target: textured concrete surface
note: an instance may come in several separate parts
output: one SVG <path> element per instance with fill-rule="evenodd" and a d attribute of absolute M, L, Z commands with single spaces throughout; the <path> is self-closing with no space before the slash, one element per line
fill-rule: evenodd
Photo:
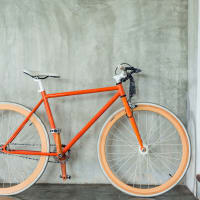
<path fill-rule="evenodd" d="M 199 141 L 198 137 L 199 129 L 199 122 L 200 118 L 198 113 L 199 111 L 199 104 L 198 106 L 199 98 L 198 100 L 199 92 L 198 77 L 199 72 L 198 68 L 199 68 L 198 58 L 198 54 L 199 48 L 198 41 L 199 11 L 198 7 L 199 1 L 193 0 L 189 1 L 188 2 L 188 90 L 187 113 L 187 117 L 188 131 L 190 134 L 191 143 L 192 147 L 192 155 L 190 164 L 186 178 L 186 183 L 190 189 L 195 194 L 197 194 L 197 189 L 199 185 L 196 181 L 196 173 L 200 173 L 200 169 L 197 165 L 197 160 L 199 160 L 198 152 L 199 144 L 198 146 Z"/>
<path fill-rule="evenodd" d="M 196 174 L 200 174 L 200 161 L 199 156 L 200 148 L 199 144 L 200 138 L 199 131 L 200 133 L 200 128 L 199 124 L 200 118 L 200 78 L 199 80 L 200 74 L 199 68 L 200 62 L 200 54 L 199 47 L 200 49 L 199 37 L 200 37 L 199 33 L 199 29 L 200 24 L 199 20 L 200 15 L 199 10 L 200 6 L 199 5 L 199 1 L 193 0 L 188 1 L 188 98 L 187 111 L 188 131 L 190 134 L 191 138 L 192 152 L 192 156 L 189 169 L 186 178 L 186 183 L 190 189 L 195 194 L 200 198 L 200 183 L 196 182 L 196 177 L 195 179 Z"/>
<path fill-rule="evenodd" d="M 49 185 L 45 184 L 43 185 L 36 185 L 27 191 L 19 195 L 17 195 L 13 197 L 2 197 L 3 199 L 2 200 L 39 200 L 37 199 L 44 200 L 48 199 L 51 200 L 58 199 L 63 200 L 61 199 L 80 200 L 86 199 L 89 200 L 194 200 L 196 199 L 190 191 L 184 186 L 177 186 L 172 190 L 168 192 L 167 193 L 156 197 L 150 198 L 141 198 L 129 196 L 115 189 L 113 186 L 109 185 L 102 185 L 96 184 L 90 185 Z"/>
<path fill-rule="evenodd" d="M 143 73 L 136 78 L 137 90 L 135 101 L 152 102 L 164 105 L 170 109 L 186 122 L 187 62 L 187 0 L 123 0 L 64 0 L 60 1 L 36 0 L 32 1 L 24 0 L 0 0 L 0 72 L 1 85 L 0 100 L 5 101 L 16 101 L 31 108 L 39 100 L 40 96 L 37 92 L 37 87 L 35 82 L 21 72 L 23 68 L 60 73 L 63 79 L 58 80 L 50 80 L 45 81 L 47 92 L 64 91 L 114 85 L 112 78 L 115 66 L 121 62 L 128 62 L 143 69 Z M 76 134 L 90 118 L 107 100 L 112 94 L 87 95 L 79 97 L 62 98 L 56 102 L 51 99 L 51 103 L 56 119 L 56 126 L 62 129 L 62 138 L 65 143 Z M 77 145 L 72 148 L 72 154 L 73 162 L 69 162 L 68 169 L 73 178 L 70 183 L 103 183 L 107 182 L 101 171 L 98 163 L 96 151 L 97 139 L 103 123 L 109 114 L 122 105 L 119 100 L 88 132 Z M 60 168 L 50 164 L 40 181 L 54 183 L 62 182 L 59 178 Z M 43 106 L 38 113 L 49 129 Z"/>

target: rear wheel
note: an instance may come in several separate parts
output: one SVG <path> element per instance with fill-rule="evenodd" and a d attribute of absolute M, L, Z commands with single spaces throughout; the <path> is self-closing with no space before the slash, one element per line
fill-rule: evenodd
<path fill-rule="evenodd" d="M 48 160 L 48 156 L 33 156 L 8 154 L 0 152 L 0 195 L 11 195 L 19 193 L 23 191 L 28 188 L 37 181 L 42 174 L 46 167 Z M 33 150 L 38 151 L 49 152 L 49 141 L 47 133 L 45 128 L 39 118 L 34 114 L 33 114 L 27 123 L 24 127 L 19 134 L 8 147 L 8 149 L 17 150 L 23 149 L 24 150 Z M 10 137 L 30 112 L 31 111 L 23 106 L 14 103 L 0 102 L 0 131 L 1 129 L 0 138 L 0 145 L 3 145 Z"/>
<path fill-rule="evenodd" d="M 119 110 L 110 117 L 105 124 L 99 137 L 98 150 L 100 164 L 105 174 L 114 186 L 122 191 L 131 195 L 143 197 L 152 197 L 163 193 L 169 190 L 179 182 L 185 173 L 189 163 L 190 157 L 190 142 L 186 131 L 182 123 L 168 110 L 160 106 L 152 104 L 138 104 L 133 110 L 133 114 L 141 136 L 146 151 L 142 152 L 138 144 L 136 137 L 130 124 L 129 119 L 126 115 L 124 108 Z"/>

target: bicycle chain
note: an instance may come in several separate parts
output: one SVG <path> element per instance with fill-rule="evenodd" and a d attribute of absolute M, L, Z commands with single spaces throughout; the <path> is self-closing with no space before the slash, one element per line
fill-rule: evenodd
<path fill-rule="evenodd" d="M 27 159 L 34 160 L 38 161 L 40 159 L 28 157 L 24 156 L 22 156 L 15 154 L 6 154 L 8 155 L 12 155 L 22 158 Z M 42 145 L 36 144 L 24 144 L 12 143 L 10 145 L 27 146 L 40 146 Z M 56 161 L 48 160 L 49 163 L 59 163 L 59 161 Z M 50 144 L 50 147 L 56 147 L 56 145 L 54 144 Z M 1 154 L 5 154 L 6 153 L 0 152 Z"/>

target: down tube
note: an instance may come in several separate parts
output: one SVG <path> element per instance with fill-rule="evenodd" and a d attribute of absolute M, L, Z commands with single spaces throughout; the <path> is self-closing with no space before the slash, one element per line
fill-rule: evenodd
<path fill-rule="evenodd" d="M 106 106 L 103 106 L 95 116 L 86 124 L 74 138 L 67 144 L 63 150 L 63 153 L 66 153 L 76 142 L 94 123 L 111 105 L 117 100 L 120 95 L 118 91 L 105 105 Z"/>

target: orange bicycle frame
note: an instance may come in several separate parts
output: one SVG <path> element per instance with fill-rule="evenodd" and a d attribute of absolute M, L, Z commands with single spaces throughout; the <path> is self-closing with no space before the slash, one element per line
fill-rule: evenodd
<path fill-rule="evenodd" d="M 143 149 L 143 143 L 138 130 L 136 123 L 133 117 L 131 108 L 129 106 L 123 87 L 122 83 L 119 84 L 111 87 L 98 88 L 74 91 L 68 91 L 68 92 L 48 94 L 44 91 L 41 92 L 42 98 L 29 114 L 24 120 L 21 124 L 2 147 L 2 152 L 9 154 L 15 154 L 34 155 L 53 156 L 57 156 L 62 157 L 80 138 L 96 121 L 120 96 L 128 117 L 131 123 L 133 129 L 136 136 L 141 149 Z M 60 139 L 60 134 L 56 133 L 53 133 L 54 140 L 56 145 L 56 148 L 57 152 L 46 152 L 26 150 L 7 150 L 6 148 L 17 136 L 31 117 L 41 105 L 43 102 L 45 107 L 45 108 L 51 128 L 52 129 L 56 129 L 55 123 L 54 120 L 48 100 L 50 98 L 54 98 L 67 96 L 87 94 L 92 93 L 106 92 L 109 91 L 117 91 L 113 97 L 105 104 L 87 124 L 73 137 L 69 143 L 62 148 L 61 137 Z"/>

